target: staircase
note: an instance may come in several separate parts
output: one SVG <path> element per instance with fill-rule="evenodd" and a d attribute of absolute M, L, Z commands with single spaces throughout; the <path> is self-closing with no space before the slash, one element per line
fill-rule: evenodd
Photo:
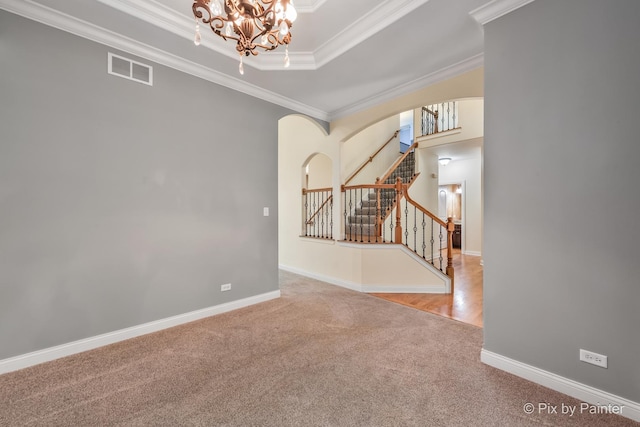
<path fill-rule="evenodd" d="M 376 241 L 376 224 L 378 216 L 377 207 L 377 192 L 374 190 L 370 190 L 364 193 L 362 199 L 348 217 L 347 226 L 351 240 L 359 240 Z M 415 178 L 415 152 L 411 151 L 391 174 L 385 179 L 384 184 L 395 184 L 398 177 L 401 177 L 403 183 L 409 183 Z M 383 223 L 394 207 L 396 194 L 394 189 L 380 189 L 380 216 Z"/>

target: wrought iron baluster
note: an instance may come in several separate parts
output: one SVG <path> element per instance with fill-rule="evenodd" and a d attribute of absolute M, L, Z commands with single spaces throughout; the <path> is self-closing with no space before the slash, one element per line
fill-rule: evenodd
<path fill-rule="evenodd" d="M 305 219 L 304 217 L 305 236 L 308 236 L 309 231 L 309 227 L 308 222 L 309 218 L 307 214 L 308 202 L 309 194 L 305 190 L 304 197 L 304 210 Z"/>
<path fill-rule="evenodd" d="M 434 264 L 434 245 L 435 241 L 434 236 L 434 221 L 432 217 L 431 222 L 431 236 L 430 240 L 431 246 L 431 254 L 430 261 L 433 266 Z"/>
<path fill-rule="evenodd" d="M 323 202 L 323 229 L 324 229 L 323 233 L 323 237 L 326 239 L 329 233 L 328 226 L 328 204 L 330 200 L 329 197 L 329 191 L 325 191 L 325 196 Z"/>
<path fill-rule="evenodd" d="M 408 206 L 408 202 L 406 198 L 405 199 L 405 207 L 404 211 L 405 215 L 405 226 L 404 230 L 405 242 L 404 242 L 407 247 L 409 247 L 408 236 L 409 232 L 408 231 L 409 226 L 408 217 L 408 211 L 409 213 Z"/>
<path fill-rule="evenodd" d="M 344 222 L 344 240 L 347 240 L 347 225 L 348 221 L 347 214 L 347 189 L 345 189 L 344 192 L 344 208 L 343 212 Z"/>
<path fill-rule="evenodd" d="M 362 215 L 357 216 L 360 228 L 360 242 L 363 242 L 363 236 Z M 359 202 L 359 204 L 362 214 L 362 188 L 360 188 L 360 197 L 358 198 Z"/>
<path fill-rule="evenodd" d="M 414 252 L 418 253 L 417 252 L 417 208 L 414 204 L 414 224 L 413 228 L 414 234 Z"/>
<path fill-rule="evenodd" d="M 316 190 L 313 194 L 313 210 L 314 214 L 313 223 L 313 237 L 318 237 L 318 231 L 317 233 L 318 224 L 317 213 L 320 206 L 318 203 L 319 194 Z"/>
<path fill-rule="evenodd" d="M 329 234 L 329 238 L 332 239 L 333 239 L 333 201 L 332 192 L 331 190 L 330 197 L 331 197 L 329 205 L 330 205 L 329 210 L 330 215 Z"/>
<path fill-rule="evenodd" d="M 441 225 L 440 227 L 440 232 L 439 237 L 440 241 L 439 248 L 439 257 L 440 267 L 439 267 L 441 271 L 444 271 L 443 268 L 442 246 L 443 234 L 442 230 L 443 228 Z"/>
<path fill-rule="evenodd" d="M 391 210 L 389 217 L 390 222 L 389 229 L 390 233 L 390 237 L 389 241 L 392 243 L 396 243 L 398 242 L 395 242 L 394 231 L 394 219 L 393 221 L 394 216 L 392 211 Z"/>
<path fill-rule="evenodd" d="M 453 104 L 453 117 L 452 115 L 453 128 L 457 128 L 457 106 L 458 106 L 457 102 L 454 101 Z"/>
<path fill-rule="evenodd" d="M 426 249 L 425 230 L 426 226 L 425 215 L 423 211 L 422 216 L 422 258 L 425 259 L 426 259 L 425 251 Z"/>

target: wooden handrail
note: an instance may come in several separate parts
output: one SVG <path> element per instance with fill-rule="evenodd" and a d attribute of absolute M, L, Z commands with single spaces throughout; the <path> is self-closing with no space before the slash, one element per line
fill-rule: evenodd
<path fill-rule="evenodd" d="M 394 139 L 398 136 L 400 130 L 396 130 L 392 137 L 388 140 L 374 153 L 352 174 L 345 181 L 344 185 L 346 185 L 360 172 L 370 163 L 371 163 L 376 156 Z"/>
<path fill-rule="evenodd" d="M 327 187 L 325 188 L 311 189 L 307 189 L 303 188 L 302 191 L 302 193 L 303 195 L 308 193 L 319 192 L 331 191 L 334 189 L 331 187 Z"/>
<path fill-rule="evenodd" d="M 404 189 L 404 197 L 413 205 L 420 211 L 428 216 L 436 222 L 443 227 L 447 228 L 447 223 L 446 223 L 442 220 L 430 212 L 415 201 L 408 195 L 408 188 L 405 184 L 403 191 Z"/>
<path fill-rule="evenodd" d="M 400 158 L 396 161 L 385 175 L 381 178 L 380 177 L 380 182 L 385 182 L 388 177 L 395 171 L 405 158 L 409 155 L 411 151 L 412 151 L 419 146 L 418 142 L 415 142 L 414 144 L 410 146 Z"/>
<path fill-rule="evenodd" d="M 454 270 L 452 260 L 452 253 L 453 243 L 452 238 L 455 227 L 452 217 L 448 217 L 446 223 L 413 200 L 408 194 L 408 185 L 403 185 L 403 196 L 415 207 L 447 230 L 447 260 L 446 275 L 451 278 L 451 293 L 453 293 L 454 287 Z"/>
<path fill-rule="evenodd" d="M 394 184 L 362 184 L 358 185 L 354 185 L 350 186 L 342 185 L 341 187 L 341 191 L 344 192 L 345 190 L 360 189 L 395 189 L 396 185 Z"/>
<path fill-rule="evenodd" d="M 319 214 L 327 203 L 332 200 L 333 196 L 334 195 L 330 195 L 322 204 L 316 211 L 309 219 L 306 223 L 306 224 L 310 224 L 312 223 L 314 218 Z"/>

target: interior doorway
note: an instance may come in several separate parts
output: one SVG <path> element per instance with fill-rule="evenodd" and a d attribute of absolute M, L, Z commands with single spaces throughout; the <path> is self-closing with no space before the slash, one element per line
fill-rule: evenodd
<path fill-rule="evenodd" d="M 438 214 L 439 218 L 446 222 L 449 217 L 453 220 L 455 227 L 453 235 L 453 248 L 461 250 L 463 254 L 465 252 L 464 237 L 465 227 L 464 225 L 465 215 L 463 215 L 464 209 L 464 182 L 457 182 L 455 183 L 439 183 L 438 188 Z"/>

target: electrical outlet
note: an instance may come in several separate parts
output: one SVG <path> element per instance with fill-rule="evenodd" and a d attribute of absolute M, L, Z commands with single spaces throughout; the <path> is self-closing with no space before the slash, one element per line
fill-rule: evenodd
<path fill-rule="evenodd" d="M 608 366 L 607 356 L 581 349 L 580 350 L 580 360 L 600 367 L 607 368 Z"/>
<path fill-rule="evenodd" d="M 231 290 L 231 284 L 229 283 L 227 284 L 225 284 L 221 285 L 221 291 L 227 291 Z"/>

